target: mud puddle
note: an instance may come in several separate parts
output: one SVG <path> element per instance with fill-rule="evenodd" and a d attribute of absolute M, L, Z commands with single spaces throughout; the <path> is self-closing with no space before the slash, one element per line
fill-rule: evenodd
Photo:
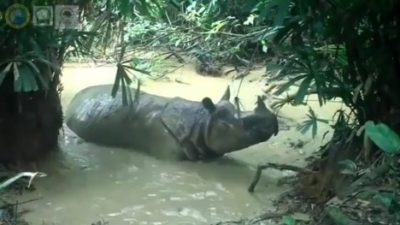
<path fill-rule="evenodd" d="M 305 116 L 309 107 L 286 107 L 281 110 L 280 115 L 290 118 L 278 136 L 271 138 L 268 142 L 259 144 L 236 153 L 232 153 L 221 159 L 210 163 L 176 162 L 165 162 L 131 150 L 104 147 L 82 142 L 66 128 L 65 135 L 60 141 L 62 149 L 61 153 L 53 155 L 45 162 L 39 165 L 40 170 L 48 174 L 47 178 L 36 180 L 36 191 L 20 196 L 20 201 L 38 197 L 42 199 L 20 206 L 31 211 L 24 216 L 32 225 L 53 224 L 68 224 L 85 225 L 103 219 L 111 224 L 169 224 L 173 225 L 184 224 L 208 224 L 223 220 L 228 220 L 257 215 L 272 206 L 272 200 L 287 189 L 277 185 L 277 179 L 289 173 L 272 170 L 266 171 L 256 189 L 256 193 L 252 195 L 247 192 L 247 188 L 254 174 L 254 165 L 265 162 L 271 162 L 303 165 L 305 158 L 321 144 L 322 136 L 329 127 L 320 125 L 316 139 L 312 140 L 310 134 L 302 135 L 294 128 Z M 225 78 L 213 78 L 200 76 L 195 73 L 193 66 L 187 65 L 175 71 L 167 81 L 144 81 L 142 89 L 148 92 L 171 97 L 178 96 L 193 100 L 200 100 L 207 95 L 217 102 L 228 84 L 233 87 L 234 96 L 241 82 Z M 62 100 L 65 109 L 70 101 L 80 89 L 93 85 L 114 82 L 115 67 L 89 67 L 78 65 L 67 65 L 64 69 L 63 83 L 64 89 Z M 265 71 L 261 69 L 253 72 L 241 85 L 239 96 L 245 109 L 251 110 L 254 106 L 257 95 L 262 94 L 263 83 L 256 79 Z M 322 108 L 314 108 L 319 115 L 329 118 L 342 105 L 334 103 Z M 294 143 L 299 143 L 302 148 L 293 148 Z"/>

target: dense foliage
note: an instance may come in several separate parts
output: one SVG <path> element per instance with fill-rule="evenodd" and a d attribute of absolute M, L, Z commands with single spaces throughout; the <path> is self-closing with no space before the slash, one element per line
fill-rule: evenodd
<path fill-rule="evenodd" d="M 400 89 L 396 87 L 400 81 L 400 20 L 399 16 L 400 2 L 396 0 L 350 0 L 142 0 L 132 0 L 22 1 L 26 5 L 51 5 L 57 3 L 80 5 L 83 31 L 68 30 L 60 31 L 49 28 L 37 28 L 30 26 L 21 30 L 13 30 L 6 26 L 0 27 L 0 87 L 2 92 L 27 92 L 59 87 L 60 68 L 67 56 L 107 56 L 113 58 L 118 67 L 113 95 L 120 87 L 124 94 L 124 104 L 130 101 L 127 86 L 135 81 L 129 72 L 147 73 L 139 65 L 144 62 L 131 54 L 131 50 L 142 52 L 165 51 L 183 61 L 182 55 L 195 56 L 198 60 L 215 61 L 250 68 L 256 63 L 264 62 L 271 79 L 287 81 L 278 87 L 274 95 L 288 96 L 274 106 L 306 104 L 308 96 L 316 94 L 321 105 L 333 99 L 339 99 L 350 109 L 337 112 L 333 125 L 335 132 L 332 142 L 323 148 L 327 153 L 321 156 L 329 159 L 321 162 L 320 167 L 336 166 L 338 161 L 345 160 L 356 161 L 362 158 L 367 167 L 372 162 L 376 164 L 385 164 L 388 157 L 392 167 L 400 150 L 400 99 Z M 308 118 L 300 127 L 304 132 L 312 128 L 314 136 L 317 131 L 317 123 L 327 121 L 319 118 L 310 110 Z M 282 59 L 283 63 L 273 69 L 267 62 L 272 57 Z M 322 183 L 329 186 L 336 179 L 329 175 Z M 2 11 L 13 1 L 1 1 L 0 7 Z M 328 169 L 320 168 L 319 172 L 324 173 Z"/>
<path fill-rule="evenodd" d="M 242 1 L 216 0 L 178 1 L 158 1 L 148 3 L 129 1 L 106 1 L 93 3 L 88 29 L 104 35 L 92 37 L 90 44 L 103 49 L 112 49 L 112 54 L 118 58 L 123 49 L 133 47 L 137 49 L 149 51 L 156 49 L 200 57 L 205 55 L 227 63 L 249 66 L 257 59 L 265 60 L 274 55 L 285 60 L 285 65 L 272 77 L 282 80 L 288 79 L 289 82 L 281 86 L 275 94 L 282 94 L 288 90 L 298 89 L 295 95 L 290 95 L 281 103 L 304 104 L 309 94 L 317 94 L 321 105 L 332 99 L 339 98 L 352 110 L 347 116 L 348 123 L 357 127 L 369 120 L 388 122 L 392 127 L 398 125 L 399 121 L 395 119 L 398 114 L 400 92 L 396 87 L 400 68 L 398 56 L 399 48 L 398 22 L 397 10 L 400 4 L 396 1 L 375 1 L 367 2 L 359 0 L 351 1 L 292 1 L 286 0 Z M 118 48 L 114 48 L 116 43 L 110 40 L 118 40 Z M 318 119 L 310 113 L 315 122 Z"/>

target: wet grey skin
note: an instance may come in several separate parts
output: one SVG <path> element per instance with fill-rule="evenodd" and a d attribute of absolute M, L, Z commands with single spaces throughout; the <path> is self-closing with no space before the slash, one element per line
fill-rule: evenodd
<path fill-rule="evenodd" d="M 210 98 L 206 97 L 200 102 L 192 101 L 181 98 L 168 98 L 141 92 L 136 97 L 132 94 L 133 104 L 126 106 L 123 105 L 120 91 L 114 99 L 110 94 L 113 85 L 100 85 L 87 88 L 76 94 L 69 106 L 65 115 L 66 125 L 83 140 L 100 145 L 127 148 L 137 150 L 162 159 L 183 160 L 206 160 L 220 157 L 227 153 L 240 150 L 258 143 L 267 141 L 272 136 L 278 134 L 278 121 L 276 116 L 267 108 L 262 99 L 258 97 L 255 109 L 251 112 L 238 113 L 234 106 L 230 101 L 230 91 L 229 87 L 216 105 Z M 136 93 L 132 88 L 130 93 Z M 238 115 L 245 115 L 239 119 Z"/>

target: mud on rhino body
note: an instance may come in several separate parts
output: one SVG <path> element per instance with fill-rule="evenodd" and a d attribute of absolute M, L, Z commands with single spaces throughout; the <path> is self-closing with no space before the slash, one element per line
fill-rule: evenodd
<path fill-rule="evenodd" d="M 123 106 L 120 92 L 114 99 L 110 94 L 113 85 L 100 85 L 87 88 L 81 91 L 74 97 L 67 110 L 65 119 L 67 126 L 81 138 L 89 142 L 104 145 L 131 148 L 149 153 L 151 155 L 163 158 L 186 160 L 198 160 L 219 157 L 227 153 L 239 150 L 258 143 L 266 141 L 273 135 L 278 134 L 278 123 L 277 118 L 265 105 L 259 96 L 257 100 L 257 105 L 253 112 L 243 117 L 238 118 L 234 105 L 229 101 L 230 97 L 229 87 L 219 102 L 215 105 L 210 98 L 206 97 L 200 102 L 186 100 L 178 97 L 174 98 L 168 98 L 141 92 L 131 106 Z M 131 93 L 135 93 L 135 89 L 131 89 Z"/>

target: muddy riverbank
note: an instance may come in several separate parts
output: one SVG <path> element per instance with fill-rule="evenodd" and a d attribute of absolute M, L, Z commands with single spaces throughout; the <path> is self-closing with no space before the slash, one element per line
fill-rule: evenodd
<path fill-rule="evenodd" d="M 310 134 L 303 135 L 295 129 L 296 125 L 304 119 L 309 107 L 284 107 L 279 114 L 285 118 L 285 129 L 268 141 L 228 155 L 222 159 L 211 163 L 175 162 L 163 162 L 131 150 L 104 147 L 83 142 L 66 128 L 64 136 L 60 138 L 61 152 L 54 154 L 39 165 L 40 170 L 48 174 L 47 178 L 36 181 L 36 191 L 22 195 L 19 200 L 41 197 L 42 199 L 22 206 L 32 211 L 24 216 L 32 225 L 51 224 L 89 224 L 102 218 L 112 224 L 209 224 L 213 222 L 252 216 L 272 207 L 272 200 L 288 188 L 277 185 L 277 180 L 289 173 L 271 170 L 265 172 L 254 194 L 248 194 L 247 188 L 254 174 L 254 165 L 265 162 L 287 163 L 300 166 L 304 165 L 304 158 L 312 153 L 321 144 L 322 136 L 329 127 L 320 125 L 316 139 L 312 140 Z M 217 102 L 228 84 L 232 87 L 235 96 L 241 81 L 228 77 L 218 78 L 204 77 L 195 73 L 194 66 L 186 65 L 159 81 L 143 80 L 142 90 L 155 94 L 171 97 L 177 96 L 199 101 L 206 95 Z M 88 65 L 67 64 L 64 69 L 62 81 L 64 88 L 62 99 L 64 109 L 66 109 L 74 94 L 88 86 L 114 82 L 116 68 L 112 66 L 95 67 Z M 238 94 L 245 109 L 253 109 L 257 96 L 261 94 L 265 84 L 260 78 L 264 73 L 264 68 L 252 72 L 243 82 Z M 314 107 L 317 113 L 325 118 L 330 118 L 341 104 L 333 103 L 323 108 Z M 294 143 L 305 143 L 301 148 L 294 148 Z"/>

